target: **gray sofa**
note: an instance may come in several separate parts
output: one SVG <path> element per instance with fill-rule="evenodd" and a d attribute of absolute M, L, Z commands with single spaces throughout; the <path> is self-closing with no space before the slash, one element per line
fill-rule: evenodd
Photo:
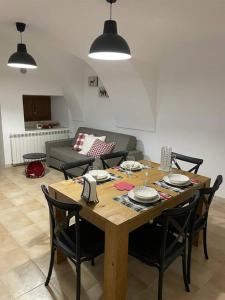
<path fill-rule="evenodd" d="M 115 142 L 116 144 L 113 152 L 122 151 L 120 150 L 125 150 L 129 151 L 129 155 L 134 156 L 136 160 L 143 159 L 143 155 L 141 151 L 136 150 L 136 144 L 137 142 L 136 137 L 119 133 L 90 128 L 84 127 L 80 127 L 77 131 L 74 138 L 64 140 L 50 141 L 46 142 L 46 156 L 47 154 L 46 161 L 47 165 L 55 168 L 59 169 L 62 162 L 71 162 L 76 160 L 80 160 L 86 158 L 86 156 L 82 155 L 77 152 L 73 150 L 73 145 L 74 141 L 79 133 L 83 133 L 92 134 L 96 136 L 106 136 L 106 142 Z M 98 168 L 102 168 L 101 160 L 97 158 L 94 163 Z M 79 173 L 75 175 L 80 175 Z"/>

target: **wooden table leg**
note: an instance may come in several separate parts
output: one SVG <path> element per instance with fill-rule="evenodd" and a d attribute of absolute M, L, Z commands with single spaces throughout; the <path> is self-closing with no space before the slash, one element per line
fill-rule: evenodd
<path fill-rule="evenodd" d="M 105 234 L 105 244 L 104 267 L 104 300 L 126 300 L 127 280 L 127 275 L 128 253 L 128 244 L 129 234 L 125 226 L 116 226 L 110 223 L 106 225 Z"/>
<path fill-rule="evenodd" d="M 62 251 L 60 251 L 57 247 L 55 254 L 55 261 L 58 265 L 59 264 L 64 261 L 66 260 L 66 256 L 64 255 Z M 59 221 L 65 218 L 65 214 L 60 210 L 55 209 L 56 219 Z M 53 199 L 57 199 L 57 196 L 55 192 L 50 188 L 49 189 L 49 194 Z M 51 223 L 50 225 L 50 241 L 52 236 L 52 232 Z"/>

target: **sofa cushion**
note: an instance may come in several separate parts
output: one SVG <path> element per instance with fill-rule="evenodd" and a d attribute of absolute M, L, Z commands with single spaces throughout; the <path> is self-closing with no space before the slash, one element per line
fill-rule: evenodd
<path fill-rule="evenodd" d="M 93 144 L 90 150 L 88 151 L 87 156 L 91 157 L 100 158 L 101 155 L 111 153 L 113 150 L 115 146 L 115 144 L 114 142 L 110 143 L 106 143 L 98 139 L 97 138 Z"/>
<path fill-rule="evenodd" d="M 75 142 L 73 146 L 73 150 L 77 151 L 81 151 L 82 149 L 82 147 L 84 143 L 85 139 L 87 135 L 88 134 L 80 133 L 79 133 Z"/>
<path fill-rule="evenodd" d="M 96 129 L 85 127 L 81 127 L 79 128 L 78 128 L 75 138 L 75 140 L 78 134 L 79 133 L 83 133 L 92 134 L 96 136 L 106 136 L 106 138 L 105 142 L 109 143 L 114 142 L 116 143 L 116 145 L 114 149 L 114 152 L 119 151 L 128 150 L 128 151 L 132 150 L 136 150 L 136 144 L 137 142 L 136 137 L 129 135 L 119 133 L 108 131 Z"/>
<path fill-rule="evenodd" d="M 79 153 L 84 155 L 88 155 L 87 154 L 90 150 L 92 146 L 96 140 L 99 140 L 104 142 L 106 138 L 106 136 L 101 136 L 97 137 L 92 135 L 86 135 L 81 151 Z"/>
<path fill-rule="evenodd" d="M 83 159 L 87 156 L 82 155 L 75 151 L 70 147 L 66 146 L 55 146 L 57 147 L 52 147 L 50 151 L 51 151 L 51 157 L 55 158 L 63 162 L 71 162 L 77 160 Z"/>
<path fill-rule="evenodd" d="M 66 146 L 62 146 L 60 147 L 55 147 L 51 148 L 51 153 L 50 155 L 52 159 L 52 162 L 57 162 L 57 164 L 53 163 L 52 165 L 58 168 L 59 168 L 61 163 L 64 162 L 71 162 L 73 161 L 83 159 L 88 157 L 77 152 L 71 149 L 71 147 Z M 94 166 L 100 169 L 102 169 L 102 163 L 100 159 L 96 158 L 94 164 Z M 82 169 L 85 168 L 81 166 L 80 168 Z"/>

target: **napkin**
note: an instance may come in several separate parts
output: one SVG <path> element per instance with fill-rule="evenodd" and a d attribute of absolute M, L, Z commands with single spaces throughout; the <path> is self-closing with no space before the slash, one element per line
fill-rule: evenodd
<path fill-rule="evenodd" d="M 84 199 L 89 202 L 98 202 L 97 195 L 96 186 L 97 184 L 95 179 L 92 175 L 88 174 L 86 174 L 83 176 L 85 180 L 84 179 L 84 184 L 83 195 Z"/>
<path fill-rule="evenodd" d="M 125 182 L 122 182 L 114 184 L 114 187 L 119 190 L 122 191 L 127 190 L 125 191 L 129 191 L 132 190 L 135 186 L 135 185 Z"/>

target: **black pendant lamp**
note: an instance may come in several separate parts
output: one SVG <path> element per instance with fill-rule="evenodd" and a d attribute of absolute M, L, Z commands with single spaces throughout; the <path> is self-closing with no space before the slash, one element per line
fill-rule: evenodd
<path fill-rule="evenodd" d="M 116 2 L 118 0 L 106 0 L 110 5 L 110 20 L 105 21 L 103 34 L 96 38 L 92 44 L 90 50 L 89 55 L 87 55 L 91 58 L 101 60 L 126 60 L 131 58 L 131 54 L 130 49 L 125 39 L 119 35 L 118 36 L 117 29 L 117 22 L 111 19 L 112 13 L 112 4 Z"/>
<path fill-rule="evenodd" d="M 10 67 L 18 68 L 23 69 L 33 69 L 37 68 L 37 65 L 34 59 L 31 55 L 27 53 L 26 44 L 22 43 L 22 32 L 24 32 L 26 25 L 26 24 L 18 22 L 16 24 L 17 31 L 20 32 L 21 43 L 18 43 L 17 46 L 17 52 L 13 53 L 10 57 L 7 65 Z"/>

